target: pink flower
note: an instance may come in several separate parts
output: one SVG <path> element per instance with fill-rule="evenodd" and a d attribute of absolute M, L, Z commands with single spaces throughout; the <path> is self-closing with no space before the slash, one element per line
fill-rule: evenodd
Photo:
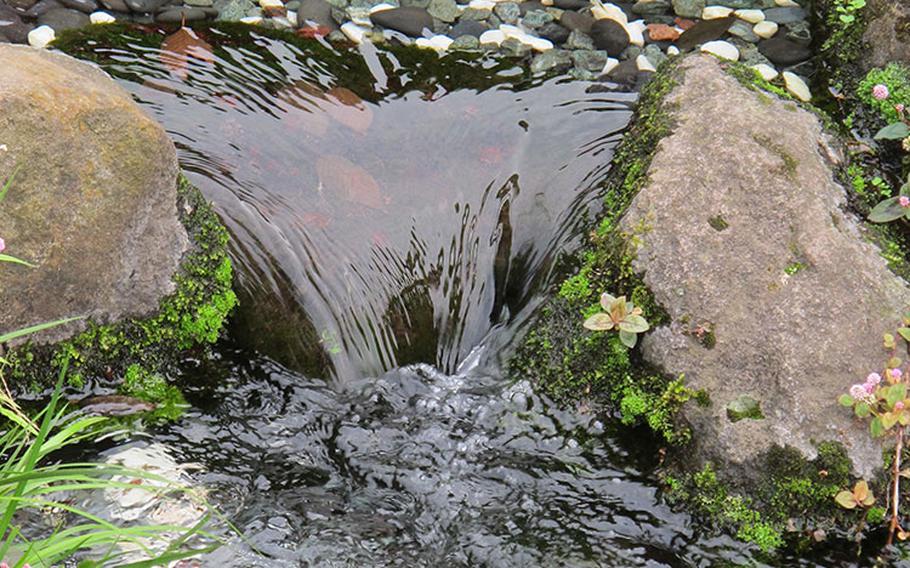
<path fill-rule="evenodd" d="M 868 394 L 866 391 L 865 385 L 859 384 L 855 384 L 850 387 L 849 394 L 855 399 L 860 400 L 865 399 Z M 3 568 L 1 564 L 0 568 Z"/>
<path fill-rule="evenodd" d="M 876 385 L 869 383 L 865 383 L 863 386 L 865 391 L 868 395 L 872 394 L 874 390 Z"/>
<path fill-rule="evenodd" d="M 877 385 L 882 382 L 882 377 L 877 373 L 873 372 L 868 375 L 866 379 L 866 384 L 870 384 L 873 386 Z"/>
<path fill-rule="evenodd" d="M 903 410 L 904 409 L 904 405 L 903 401 L 897 401 L 894 406 L 894 410 L 897 411 Z"/>
<path fill-rule="evenodd" d="M 902 371 L 899 369 L 895 368 L 890 371 L 893 378 L 898 381 L 901 379 L 902 375 Z"/>
<path fill-rule="evenodd" d="M 3 239 L 1 237 L 0 239 L 0 251 L 1 253 L 4 249 L 5 251 L 5 243 Z M 1 562 L 0 564 L 0 568 L 4 568 Z"/>
<path fill-rule="evenodd" d="M 910 197 L 902 195 L 899 198 L 899 202 L 900 206 L 905 208 L 910 207 Z"/>
<path fill-rule="evenodd" d="M 878 100 L 882 100 L 887 99 L 889 95 L 889 91 L 887 86 L 883 84 L 878 84 L 873 87 L 872 92 L 874 98 Z"/>
<path fill-rule="evenodd" d="M 906 109 L 905 108 L 904 104 L 899 103 L 894 106 L 895 110 L 899 113 L 904 113 L 902 112 Z"/>

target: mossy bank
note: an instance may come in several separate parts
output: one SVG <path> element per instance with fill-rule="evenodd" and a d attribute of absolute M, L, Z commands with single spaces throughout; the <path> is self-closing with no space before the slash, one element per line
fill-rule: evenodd
<path fill-rule="evenodd" d="M 805 543 L 879 521 L 884 510 L 842 511 L 833 496 L 852 484 L 857 474 L 874 480 L 884 464 L 881 449 L 837 402 L 837 395 L 875 364 L 882 332 L 910 298 L 906 283 L 889 270 L 882 250 L 870 243 L 856 215 L 849 210 L 848 192 L 836 182 L 847 164 L 830 120 L 808 111 L 742 68 L 695 55 L 663 66 L 643 91 L 635 120 L 614 158 L 614 167 L 605 183 L 604 214 L 591 233 L 588 246 L 569 263 L 574 271 L 552 295 L 527 333 L 511 365 L 512 376 L 534 380 L 546 393 L 564 402 L 593 401 L 625 423 L 645 422 L 664 440 L 663 472 L 670 499 L 715 526 L 769 551 L 790 543 Z M 590 332 L 581 326 L 585 318 L 602 309 L 597 302 L 602 292 L 629 297 L 652 325 L 641 346 L 628 351 L 613 332 Z M 878 319 L 852 314 L 868 327 L 844 343 L 829 341 L 828 327 L 849 327 L 826 307 L 855 299 L 863 313 L 882 314 Z M 845 281 L 842 266 L 853 266 L 859 287 Z M 811 328 L 826 338 L 819 346 L 805 341 Z M 778 326 L 775 313 L 787 319 Z"/>

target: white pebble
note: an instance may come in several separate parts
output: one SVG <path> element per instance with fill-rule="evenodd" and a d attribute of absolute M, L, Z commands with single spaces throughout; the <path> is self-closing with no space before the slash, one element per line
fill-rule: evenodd
<path fill-rule="evenodd" d="M 27 36 L 28 42 L 32 47 L 43 48 L 55 39 L 55 31 L 49 25 L 42 25 L 30 31 Z"/>
<path fill-rule="evenodd" d="M 774 36 L 777 32 L 779 28 L 777 23 L 769 21 L 763 21 L 753 25 L 753 33 L 754 33 L 761 38 L 766 39 Z"/>
<path fill-rule="evenodd" d="M 640 47 L 644 47 L 644 32 L 646 29 L 646 23 L 642 20 L 637 20 L 624 25 L 624 26 L 630 39 L 630 44 Z"/>
<path fill-rule="evenodd" d="M 784 72 L 783 76 L 786 88 L 789 91 L 800 100 L 804 102 L 809 102 L 812 98 L 810 90 L 808 86 L 802 78 L 791 72 Z"/>
<path fill-rule="evenodd" d="M 263 18 L 259 16 L 248 16 L 240 19 L 239 22 L 244 24 L 251 25 L 256 25 L 260 24 L 263 20 Z"/>
<path fill-rule="evenodd" d="M 775 0 L 775 4 L 780 7 L 796 7 L 800 6 L 798 3 L 793 0 Z"/>
<path fill-rule="evenodd" d="M 733 13 L 733 9 L 723 6 L 708 6 L 703 9 L 702 16 L 704 20 L 725 18 L 726 17 Z"/>
<path fill-rule="evenodd" d="M 491 0 L 471 0 L 467 7 L 479 10 L 485 10 L 483 9 L 491 10 L 495 7 L 496 3 Z"/>
<path fill-rule="evenodd" d="M 758 9 L 740 9 L 733 12 L 736 17 L 749 23 L 755 24 L 765 20 L 765 15 L 763 11 Z"/>
<path fill-rule="evenodd" d="M 595 0 L 590 12 L 595 19 L 610 19 L 618 22 L 624 25 L 628 23 L 628 19 L 624 11 L 617 6 L 611 3 L 604 4 L 598 0 Z"/>
<path fill-rule="evenodd" d="M 416 39 L 415 44 L 420 47 L 433 49 L 438 52 L 443 52 L 447 50 L 454 40 L 448 36 L 439 34 L 440 35 L 435 35 L 428 39 L 424 38 L 420 38 Z"/>
<path fill-rule="evenodd" d="M 765 63 L 761 64 L 753 65 L 752 68 L 758 72 L 762 77 L 765 81 L 771 81 L 775 79 L 779 74 L 777 70 L 771 66 Z"/>
<path fill-rule="evenodd" d="M 288 11 L 287 14 L 287 19 L 293 27 L 297 27 L 298 23 L 297 12 L 293 11 Z"/>
<path fill-rule="evenodd" d="M 601 72 L 602 75 L 607 75 L 615 69 L 619 64 L 619 60 L 615 58 L 608 57 L 607 61 L 604 67 Z"/>
<path fill-rule="evenodd" d="M 701 51 L 703 52 L 712 54 L 721 58 L 734 61 L 738 61 L 740 56 L 739 51 L 734 45 L 728 42 L 720 40 L 708 42 L 701 46 Z"/>
<path fill-rule="evenodd" d="M 259 0 L 259 5 L 263 10 L 276 9 L 283 9 L 285 4 L 280 0 Z"/>
<path fill-rule="evenodd" d="M 360 45 L 364 42 L 367 34 L 371 31 L 352 22 L 347 22 L 341 25 L 340 29 L 346 37 L 356 44 Z"/>
<path fill-rule="evenodd" d="M 514 25 L 503 24 L 498 27 L 503 34 L 504 38 L 513 38 L 537 51 L 542 52 L 554 48 L 553 44 L 548 40 L 531 35 L 522 29 Z M 483 34 L 481 37 L 481 43 L 483 43 Z"/>
<path fill-rule="evenodd" d="M 639 71 L 644 72 L 656 72 L 656 68 L 652 63 L 645 55 L 641 54 L 636 59 L 636 64 Z"/>
<path fill-rule="evenodd" d="M 542 52 L 550 50 L 554 48 L 553 43 L 547 39 L 529 35 L 523 42 L 528 45 L 534 50 L 538 52 Z"/>
<path fill-rule="evenodd" d="M 481 45 L 486 44 L 494 44 L 498 46 L 506 39 L 505 35 L 502 31 L 498 29 L 488 30 L 482 33 L 479 39 Z"/>
<path fill-rule="evenodd" d="M 553 6 L 554 4 L 554 0 L 541 0 L 541 4 L 542 4 L 545 6 Z"/>
<path fill-rule="evenodd" d="M 382 11 L 396 8 L 397 7 L 388 3 L 381 3 L 374 6 L 369 9 L 369 13 L 371 14 Z"/>
<path fill-rule="evenodd" d="M 667 54 L 668 56 L 672 56 L 679 55 L 680 51 L 675 45 L 672 45 L 667 48 Z"/>
<path fill-rule="evenodd" d="M 97 11 L 90 14 L 90 22 L 93 24 L 105 24 L 112 23 L 116 22 L 116 18 L 108 13 L 100 11 Z"/>

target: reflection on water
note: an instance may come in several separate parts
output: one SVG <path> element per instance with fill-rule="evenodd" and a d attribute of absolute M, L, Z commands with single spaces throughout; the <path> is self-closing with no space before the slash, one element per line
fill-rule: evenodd
<path fill-rule="evenodd" d="M 459 87 L 456 77 L 441 81 L 413 72 L 393 53 L 371 49 L 326 62 L 291 44 L 260 37 L 251 44 L 230 44 L 209 33 L 215 53 L 178 71 L 153 48 L 94 50 L 112 60 L 106 65 L 175 138 L 183 167 L 216 205 L 232 231 L 241 275 L 241 314 L 236 327 L 255 346 L 308 373 L 347 380 L 372 375 L 412 362 L 428 362 L 448 372 L 496 325 L 510 322 L 525 306 L 552 265 L 553 252 L 577 236 L 581 214 L 597 201 L 597 184 L 602 180 L 616 142 L 630 115 L 631 93 L 587 94 L 581 82 L 527 80 L 511 63 L 490 60 L 483 64 L 434 63 L 434 53 L 422 65 L 445 77 L 456 72 L 471 76 L 472 88 Z"/>

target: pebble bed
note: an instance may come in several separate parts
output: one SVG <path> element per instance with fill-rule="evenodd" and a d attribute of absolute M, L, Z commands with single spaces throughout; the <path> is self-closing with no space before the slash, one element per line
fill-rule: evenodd
<path fill-rule="evenodd" d="M 204 20 L 237 21 L 254 25 L 291 30 L 303 36 L 353 43 L 394 41 L 443 52 L 454 50 L 496 50 L 511 56 L 526 56 L 533 72 L 567 72 L 577 79 L 635 85 L 646 79 L 665 58 L 684 51 L 699 50 L 754 67 L 766 80 L 779 82 L 801 101 L 812 99 L 805 77 L 811 73 L 811 30 L 806 9 L 794 0 L 645 0 L 605 3 L 600 0 L 528 0 L 520 3 L 504 0 L 287 0 L 115 0 L 0 0 L 0 40 L 46 47 L 61 30 L 125 19 L 133 22 L 170 24 Z"/>

